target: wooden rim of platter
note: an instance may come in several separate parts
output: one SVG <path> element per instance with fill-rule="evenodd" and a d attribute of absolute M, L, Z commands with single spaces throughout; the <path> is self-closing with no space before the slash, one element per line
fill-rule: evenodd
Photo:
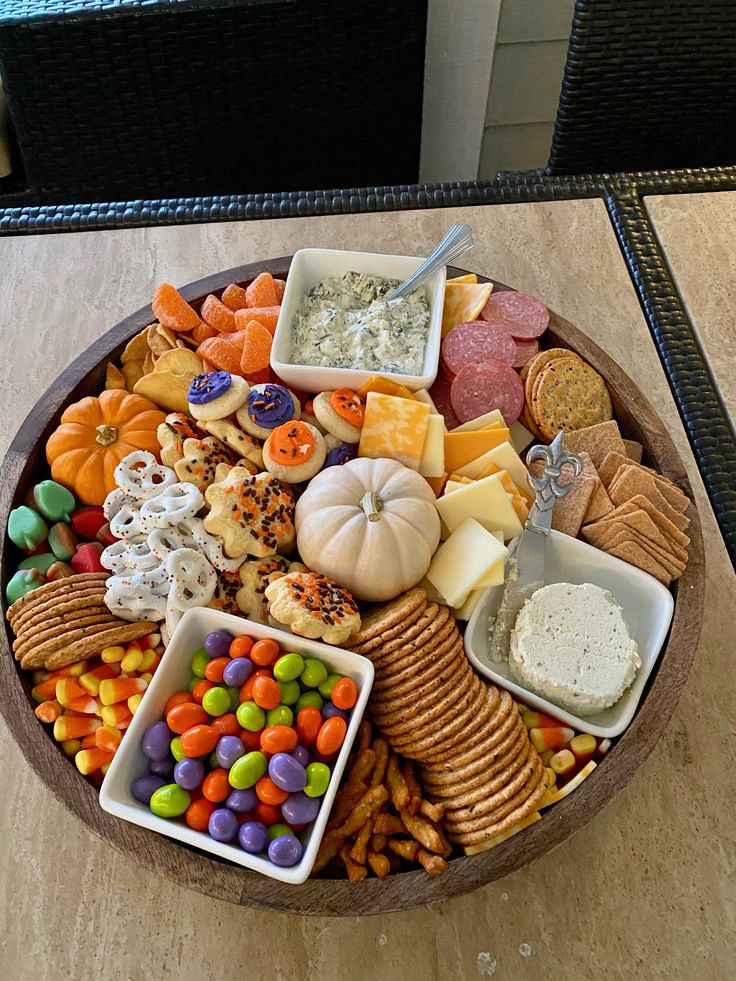
<path fill-rule="evenodd" d="M 315 915 L 359 915 L 388 912 L 433 904 L 506 876 L 556 847 L 582 827 L 625 786 L 659 740 L 681 695 L 697 648 L 703 614 L 704 590 L 704 558 L 700 521 L 683 463 L 660 418 L 633 382 L 602 349 L 561 316 L 551 312 L 547 346 L 572 348 L 602 374 L 609 386 L 616 416 L 625 435 L 642 443 L 648 458 L 690 496 L 689 559 L 686 571 L 674 587 L 676 602 L 670 633 L 645 690 L 635 718 L 592 775 L 569 796 L 545 812 L 542 819 L 485 853 L 451 860 L 445 873 L 434 878 L 419 870 L 351 884 L 346 880 L 313 879 L 301 885 L 287 885 L 228 863 L 111 816 L 99 807 L 97 789 L 81 775 L 33 713 L 29 679 L 13 659 L 9 626 L 1 632 L 0 673 L 0 712 L 29 764 L 54 795 L 96 835 L 147 869 L 176 883 L 215 898 L 248 907 Z M 3 591 L 17 564 L 17 552 L 4 536 L 10 510 L 22 503 L 27 489 L 43 475 L 45 442 L 67 404 L 104 388 L 105 362 L 117 359 L 130 338 L 155 319 L 149 305 L 130 315 L 100 338 L 62 372 L 33 408 L 15 437 L 4 460 L 0 488 L 0 570 Z M 190 284 L 180 292 L 197 307 L 208 293 L 216 293 L 232 282 L 246 284 L 263 270 L 285 277 L 292 257 L 282 257 L 233 268 Z M 494 282 L 495 289 L 509 288 Z"/>

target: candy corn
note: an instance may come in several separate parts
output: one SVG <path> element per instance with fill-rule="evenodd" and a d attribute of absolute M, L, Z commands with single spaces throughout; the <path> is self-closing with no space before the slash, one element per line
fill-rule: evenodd
<path fill-rule="evenodd" d="M 579 734 L 571 740 L 569 748 L 574 755 L 576 762 L 578 766 L 583 766 L 593 758 L 597 745 L 595 737 L 589 734 Z"/>
<path fill-rule="evenodd" d="M 530 739 L 535 749 L 539 752 L 550 749 L 556 750 L 564 748 L 571 740 L 575 734 L 573 729 L 565 727 L 556 726 L 545 728 L 532 728 L 529 732 Z"/>
<path fill-rule="evenodd" d="M 109 647 L 102 650 L 100 656 L 104 663 L 111 663 L 120 662 L 125 655 L 126 651 L 122 646 L 112 646 L 114 647 Z"/>
<path fill-rule="evenodd" d="M 75 756 L 75 754 L 81 750 L 81 741 L 78 739 L 69 739 L 61 742 L 62 749 L 67 756 Z"/>
<path fill-rule="evenodd" d="M 91 717 L 78 717 L 60 716 L 54 723 L 53 736 L 58 741 L 65 741 L 71 739 L 79 739 L 95 731 L 102 724 L 99 718 Z"/>
<path fill-rule="evenodd" d="M 118 676 L 120 668 L 116 662 L 109 664 L 103 664 L 80 676 L 79 683 L 90 695 L 94 696 L 98 695 L 100 682 Z"/>
<path fill-rule="evenodd" d="M 100 683 L 99 696 L 104 706 L 112 705 L 122 701 L 126 701 L 131 695 L 145 691 L 148 683 L 147 680 L 140 678 L 129 678 L 117 677 L 119 678 L 105 679 Z"/>
<path fill-rule="evenodd" d="M 75 757 L 75 762 L 78 769 L 83 775 L 88 775 L 105 764 L 109 764 L 113 755 L 111 752 L 105 751 L 98 748 L 92 748 L 85 750 L 80 750 Z"/>
<path fill-rule="evenodd" d="M 538 728 L 550 728 L 559 726 L 559 722 L 548 716 L 538 712 L 529 711 L 522 714 L 522 718 L 527 729 Z"/>
<path fill-rule="evenodd" d="M 121 670 L 128 674 L 132 673 L 138 670 L 143 660 L 143 651 L 136 647 L 128 650 L 122 659 L 120 663 Z"/>
<path fill-rule="evenodd" d="M 550 767 L 557 776 L 563 778 L 569 777 L 574 771 L 576 766 L 576 758 L 570 750 L 564 749 L 555 753 L 550 762 Z"/>
<path fill-rule="evenodd" d="M 61 678 L 56 683 L 56 687 L 55 691 L 56 699 L 64 708 L 70 707 L 70 703 L 79 698 L 87 697 L 87 693 L 73 678 Z"/>
<path fill-rule="evenodd" d="M 51 699 L 55 699 L 56 695 L 56 690 L 57 680 L 54 678 L 49 678 L 33 686 L 31 692 L 32 698 L 37 702 L 41 703 Z"/>
<path fill-rule="evenodd" d="M 122 736 L 121 731 L 114 727 L 103 725 L 95 731 L 94 738 L 96 747 L 102 750 L 114 753 L 120 743 Z"/>
<path fill-rule="evenodd" d="M 102 707 L 101 713 L 101 717 L 104 724 L 122 728 L 127 726 L 132 718 L 132 713 L 126 704 L 117 703 L 117 704 Z"/>
<path fill-rule="evenodd" d="M 59 703 L 54 700 L 47 700 L 38 705 L 35 710 L 35 714 L 42 722 L 49 723 L 55 722 L 62 714 L 62 709 Z"/>

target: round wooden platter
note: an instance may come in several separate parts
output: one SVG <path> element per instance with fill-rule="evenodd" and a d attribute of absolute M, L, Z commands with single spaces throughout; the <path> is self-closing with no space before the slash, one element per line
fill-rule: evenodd
<path fill-rule="evenodd" d="M 447 872 L 433 879 L 422 870 L 351 884 L 346 880 L 311 880 L 300 886 L 286 885 L 221 861 L 110 816 L 99 807 L 96 789 L 82 777 L 34 715 L 29 680 L 13 660 L 9 628 L 1 632 L 0 671 L 0 709 L 12 734 L 32 768 L 50 789 L 90 830 L 149 871 L 213 897 L 245 906 L 319 915 L 352 915 L 385 912 L 432 904 L 473 889 L 511 873 L 554 848 L 583 826 L 626 785 L 663 733 L 680 696 L 697 648 L 703 612 L 704 573 L 702 537 L 697 509 L 692 503 L 689 510 L 691 542 L 687 569 L 674 588 L 676 603 L 670 634 L 633 721 L 590 778 L 565 799 L 543 813 L 543 819 L 484 854 L 450 860 Z M 5 457 L 0 485 L 1 579 L 2 591 L 18 564 L 19 554 L 4 535 L 10 509 L 21 504 L 28 488 L 47 475 L 44 444 L 67 404 L 103 389 L 106 362 L 118 358 L 126 342 L 154 319 L 150 305 L 132 314 L 104 335 L 67 368 L 41 398 L 23 424 Z M 611 358 L 569 322 L 552 312 L 546 346 L 572 348 L 600 372 L 607 381 L 623 435 L 643 443 L 647 461 L 676 482 L 693 500 L 684 466 L 662 422 L 641 392 Z M 248 283 L 262 270 L 285 277 L 291 257 L 281 257 L 228 270 L 186 286 L 181 292 L 197 307 L 208 293 L 220 291 L 231 282 Z"/>

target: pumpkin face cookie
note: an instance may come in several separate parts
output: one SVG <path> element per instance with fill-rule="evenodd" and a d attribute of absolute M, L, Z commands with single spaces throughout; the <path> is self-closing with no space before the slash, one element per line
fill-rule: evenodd
<path fill-rule="evenodd" d="M 365 407 L 365 399 L 350 389 L 345 388 L 330 392 L 323 392 L 315 397 L 313 403 L 314 413 L 319 422 L 326 432 L 334 436 L 342 443 L 355 444 L 359 442 L 364 419 Z"/>
<path fill-rule="evenodd" d="M 319 472 L 325 462 L 326 452 L 325 439 L 319 431 L 307 423 L 297 421 L 280 426 L 271 433 L 263 447 L 263 458 L 266 469 L 286 483 L 299 483 L 310 479 Z"/>
<path fill-rule="evenodd" d="M 204 494 L 211 509 L 203 522 L 206 532 L 223 537 L 225 554 L 231 557 L 252 555 L 260 557 L 289 551 L 295 540 L 294 517 L 294 499 L 290 489 L 268 473 L 253 475 L 243 468 L 232 468 L 225 480 L 211 485 Z"/>
<path fill-rule="evenodd" d="M 251 388 L 246 402 L 237 412 L 237 421 L 244 431 L 254 437 L 265 440 L 276 427 L 300 419 L 300 405 L 298 400 L 288 389 L 280 384 L 256 384 Z"/>
<path fill-rule="evenodd" d="M 314 639 L 321 638 L 327 643 L 339 645 L 360 629 L 361 619 L 357 606 L 351 594 L 334 581 L 314 572 L 297 572 L 283 576 L 270 583 L 265 590 L 266 598 L 269 602 L 269 612 L 279 622 L 286 625 L 297 635 Z"/>

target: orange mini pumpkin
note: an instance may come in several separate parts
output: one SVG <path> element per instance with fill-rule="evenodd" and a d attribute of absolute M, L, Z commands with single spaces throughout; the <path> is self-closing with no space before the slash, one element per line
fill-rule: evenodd
<path fill-rule="evenodd" d="M 160 448 L 156 433 L 158 426 L 165 421 L 165 413 L 161 411 L 147 398 L 118 389 L 102 391 L 99 397 L 86 397 L 68 407 L 62 415 L 60 425 L 46 443 L 46 458 L 51 467 L 52 478 L 72 490 L 82 504 L 101 505 L 107 494 L 116 487 L 114 471 L 121 459 L 135 450 L 147 450 L 158 457 Z"/>

